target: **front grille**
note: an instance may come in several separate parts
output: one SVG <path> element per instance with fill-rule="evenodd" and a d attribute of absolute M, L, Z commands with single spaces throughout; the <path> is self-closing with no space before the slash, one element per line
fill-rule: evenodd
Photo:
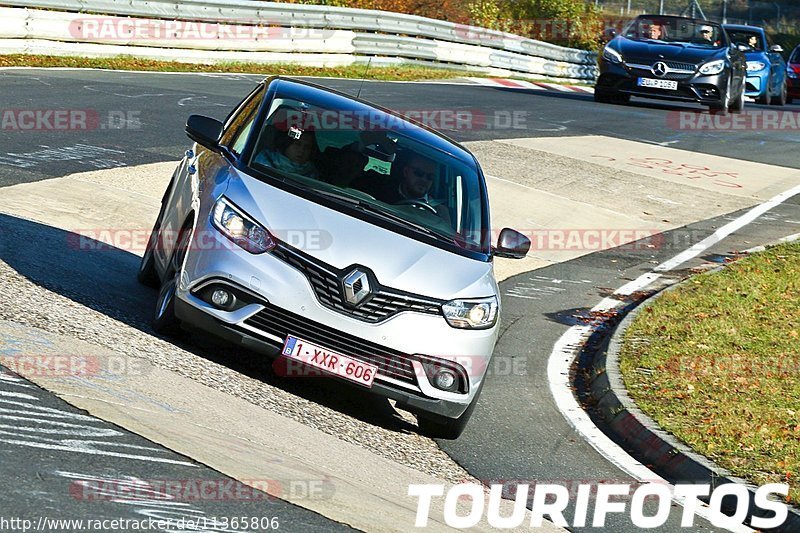
<path fill-rule="evenodd" d="M 665 61 L 666 65 L 672 70 L 684 70 L 688 71 L 695 72 L 696 68 L 696 64 L 669 61 Z"/>
<path fill-rule="evenodd" d="M 691 78 L 694 74 L 696 70 L 696 65 L 690 63 L 686 63 L 670 61 L 662 61 L 667 65 L 670 70 L 684 70 L 688 72 L 669 72 L 660 79 L 673 80 L 683 80 Z M 631 59 L 626 61 L 626 64 L 633 70 L 635 74 L 641 77 L 657 77 L 652 73 L 651 68 L 656 62 L 649 60 L 635 60 Z"/>
<path fill-rule="evenodd" d="M 309 342 L 378 367 L 378 373 L 415 386 L 417 385 L 416 375 L 411 362 L 412 357 L 399 351 L 388 348 L 340 331 L 267 303 L 264 309 L 244 321 L 244 324 L 255 329 L 284 339 L 290 334 L 304 339 Z"/>
<path fill-rule="evenodd" d="M 304 274 L 309 281 L 319 302 L 325 307 L 367 322 L 377 323 L 403 311 L 410 311 L 428 314 L 441 314 L 440 308 L 444 301 L 420 296 L 381 286 L 374 279 L 370 282 L 374 291 L 357 306 L 349 305 L 344 299 L 341 280 L 352 268 L 340 270 L 283 243 L 279 243 L 277 247 L 272 250 L 272 254 Z M 360 281 L 354 287 L 354 293 L 361 289 Z"/>

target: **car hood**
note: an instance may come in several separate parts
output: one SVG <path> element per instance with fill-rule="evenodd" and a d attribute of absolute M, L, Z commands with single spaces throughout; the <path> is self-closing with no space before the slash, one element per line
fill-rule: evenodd
<path fill-rule="evenodd" d="M 766 53 L 762 52 L 746 52 L 745 55 L 747 61 L 761 61 L 766 63 L 770 63 L 770 60 Z"/>
<path fill-rule="evenodd" d="M 371 269 L 381 285 L 416 294 L 446 300 L 490 296 L 498 293 L 492 263 L 476 260 L 449 252 L 297 196 L 236 170 L 229 182 L 225 196 L 280 239 L 325 263 L 343 269 L 356 264 Z"/>
<path fill-rule="evenodd" d="M 651 41 L 638 41 L 621 37 L 612 41 L 612 46 L 618 50 L 626 61 L 630 58 L 640 61 L 644 59 L 654 62 L 660 59 L 696 64 L 703 63 L 711 59 L 724 56 L 725 49 L 711 49 L 689 44 L 662 44 Z"/>

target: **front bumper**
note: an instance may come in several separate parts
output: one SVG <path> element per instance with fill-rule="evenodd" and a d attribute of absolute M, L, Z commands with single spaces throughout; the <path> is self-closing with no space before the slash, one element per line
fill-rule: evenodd
<path fill-rule="evenodd" d="M 793 79 L 787 77 L 787 91 L 788 97 L 795 98 L 800 98 L 800 79 Z"/>
<path fill-rule="evenodd" d="M 443 316 L 412 312 L 402 312 L 377 323 L 369 323 L 332 310 L 320 304 L 307 277 L 301 271 L 269 252 L 257 256 L 236 248 L 201 216 L 193 241 L 202 234 L 204 243 L 190 247 L 180 278 L 175 307 L 176 316 L 186 325 L 199 328 L 260 353 L 276 356 L 288 333 L 300 337 L 315 335 L 307 340 L 331 350 L 377 364 L 378 372 L 371 390 L 380 395 L 396 400 L 412 411 L 422 411 L 453 418 L 460 416 L 473 400 L 486 373 L 497 336 L 498 326 L 484 330 L 462 330 L 449 327 Z M 253 303 L 233 311 L 219 310 L 195 294 L 196 289 L 211 281 L 221 282 L 242 290 L 253 296 Z M 455 367 L 465 385 L 464 392 L 448 392 L 434 388 L 428 376 L 432 362 L 439 366 Z"/>
<path fill-rule="evenodd" d="M 602 60 L 600 64 L 600 74 L 595 87 L 595 91 L 604 94 L 624 94 L 641 97 L 700 103 L 706 105 L 721 104 L 724 98 L 724 91 L 727 87 L 729 74 L 725 71 L 716 75 L 707 75 L 693 74 L 664 78 L 677 82 L 677 89 L 673 90 L 660 89 L 638 86 L 636 81 L 640 78 L 656 78 L 650 71 L 625 65 L 615 64 Z"/>
<path fill-rule="evenodd" d="M 756 98 L 763 96 L 768 87 L 768 72 L 763 74 L 749 74 L 746 78 L 745 96 Z"/>

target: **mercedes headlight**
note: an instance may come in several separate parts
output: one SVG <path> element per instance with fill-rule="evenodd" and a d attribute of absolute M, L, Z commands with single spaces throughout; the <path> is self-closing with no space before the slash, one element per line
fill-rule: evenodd
<path fill-rule="evenodd" d="M 231 204 L 228 200 L 222 197 L 215 204 L 212 216 L 212 223 L 223 235 L 248 252 L 255 254 L 263 253 L 270 250 L 276 246 L 271 234 L 265 229 Z"/>
<path fill-rule="evenodd" d="M 700 69 L 699 72 L 704 75 L 715 75 L 720 73 L 724 70 L 725 66 L 725 61 L 721 59 L 704 64 Z"/>
<path fill-rule="evenodd" d="M 603 49 L 603 58 L 614 64 L 620 64 L 623 62 L 623 58 L 621 54 L 617 51 L 608 45 Z"/>
<path fill-rule="evenodd" d="M 766 68 L 767 65 L 763 62 L 759 61 L 746 61 L 746 67 L 748 72 L 753 72 L 760 71 Z"/>
<path fill-rule="evenodd" d="M 498 308 L 498 302 L 496 296 L 487 298 L 462 300 L 454 300 L 447 303 L 442 306 L 443 313 L 449 325 L 455 328 L 466 329 L 483 329 L 492 327 L 497 322 Z"/>

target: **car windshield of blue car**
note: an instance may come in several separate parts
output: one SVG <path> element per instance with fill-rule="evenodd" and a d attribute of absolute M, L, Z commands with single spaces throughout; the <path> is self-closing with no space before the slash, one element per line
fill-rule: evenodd
<path fill-rule="evenodd" d="M 433 134 L 396 116 L 356 103 L 346 109 L 331 109 L 312 102 L 278 94 L 272 100 L 254 146 L 249 166 L 258 172 L 280 176 L 298 186 L 363 213 L 368 218 L 379 218 L 386 222 L 404 225 L 464 249 L 488 253 L 486 199 L 475 164 L 458 158 L 427 142 Z"/>
<path fill-rule="evenodd" d="M 762 36 L 757 32 L 742 30 L 738 30 L 728 29 L 727 32 L 732 42 L 736 45 L 742 45 L 746 47 L 751 51 L 763 51 L 767 48 L 764 45 Z"/>
<path fill-rule="evenodd" d="M 727 41 L 721 27 L 717 24 L 678 17 L 647 17 L 641 16 L 631 22 L 622 35 L 629 39 L 647 41 L 655 41 L 661 43 L 673 43 L 680 46 L 686 46 L 716 48 L 727 46 Z"/>

